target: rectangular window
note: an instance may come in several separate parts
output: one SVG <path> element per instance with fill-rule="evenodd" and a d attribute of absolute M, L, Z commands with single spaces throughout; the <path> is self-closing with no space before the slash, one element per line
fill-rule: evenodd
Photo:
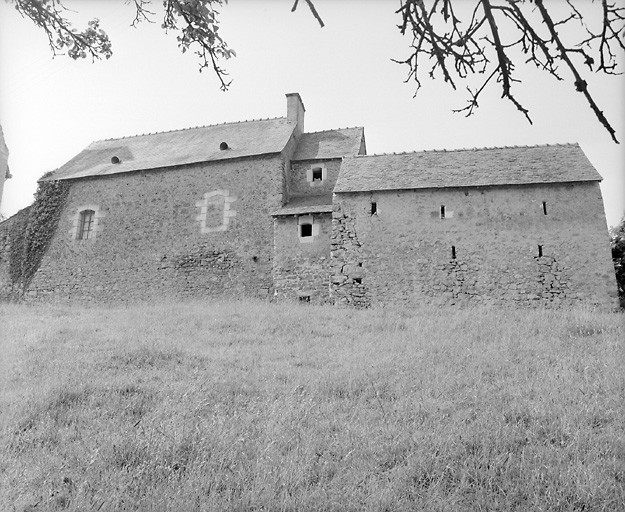
<path fill-rule="evenodd" d="M 312 169 L 312 181 L 314 182 L 318 181 L 322 181 L 323 177 L 323 171 L 321 167 L 317 167 Z"/>
<path fill-rule="evenodd" d="M 376 215 L 377 213 L 377 203 L 375 202 L 371 202 L 371 206 L 370 213 L 372 215 Z"/>
<path fill-rule="evenodd" d="M 312 224 L 300 224 L 300 236 L 303 237 L 311 237 L 312 235 Z"/>
<path fill-rule="evenodd" d="M 538 257 L 542 257 L 543 255 L 543 247 L 542 245 L 538 245 Z"/>
<path fill-rule="evenodd" d="M 440 210 L 440 217 L 441 219 L 445 219 L 445 206 L 443 205 L 441 205 Z"/>
<path fill-rule="evenodd" d="M 85 210 L 80 213 L 79 224 L 79 228 L 77 234 L 77 238 L 81 240 L 89 239 L 92 234 L 93 230 L 94 216 L 95 212 L 92 210 Z"/>
<path fill-rule="evenodd" d="M 453 246 L 451 248 L 452 259 L 456 259 L 456 248 L 457 247 Z"/>
<path fill-rule="evenodd" d="M 544 201 L 542 202 L 543 210 L 544 215 L 547 215 L 547 205 L 546 201 Z"/>

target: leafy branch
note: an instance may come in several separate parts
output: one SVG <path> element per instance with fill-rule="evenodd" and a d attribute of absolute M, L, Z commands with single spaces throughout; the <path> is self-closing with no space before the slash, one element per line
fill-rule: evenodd
<path fill-rule="evenodd" d="M 220 88 L 225 91 L 231 84 L 226 71 L 219 63 L 236 55 L 219 33 L 220 24 L 219 10 L 229 0 L 162 0 L 164 13 L 161 25 L 164 30 L 177 32 L 177 42 L 183 53 L 189 50 L 194 50 L 200 61 L 199 70 L 212 69 L 220 82 Z M 58 0 L 11 0 L 21 15 L 32 20 L 46 35 L 54 56 L 66 53 L 73 59 L 83 58 L 90 56 L 92 60 L 111 57 L 112 51 L 111 43 L 105 31 L 100 28 L 99 19 L 93 18 L 83 30 L 76 30 L 67 18 L 66 13 L 71 11 Z M 134 9 L 134 18 L 130 24 L 135 27 L 142 22 L 152 23 L 156 13 L 149 10 L 152 0 L 126 0 Z M 304 0 L 321 27 L 325 25 L 311 0 Z M 291 12 L 296 10 L 300 0 L 295 0 Z"/>
<path fill-rule="evenodd" d="M 103 56 L 108 59 L 112 54 L 111 43 L 107 34 L 99 27 L 99 20 L 95 18 L 88 22 L 87 27 L 81 31 L 75 29 L 68 19 L 64 17 L 64 12 L 69 10 L 58 0 L 15 0 L 15 8 L 22 16 L 30 19 L 43 30 L 47 37 L 50 48 L 55 56 L 67 52 L 67 55 L 73 59 L 84 58 L 88 55 L 94 60 L 99 59 Z"/>

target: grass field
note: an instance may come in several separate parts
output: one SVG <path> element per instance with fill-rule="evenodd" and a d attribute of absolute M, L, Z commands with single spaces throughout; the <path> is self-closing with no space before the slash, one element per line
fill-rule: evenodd
<path fill-rule="evenodd" d="M 625 510 L 625 316 L 587 310 L 545 311 L 422 309 L 413 311 L 384 309 L 362 311 L 302 305 L 274 305 L 252 301 L 145 306 L 114 309 L 0 305 L 0 511 L 194 511 L 231 510 L 280 511 L 527 510 L 564 511 Z"/>

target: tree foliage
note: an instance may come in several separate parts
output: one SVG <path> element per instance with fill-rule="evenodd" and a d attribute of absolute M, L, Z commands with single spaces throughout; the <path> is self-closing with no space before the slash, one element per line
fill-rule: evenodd
<path fill-rule="evenodd" d="M 469 95 L 468 105 L 456 111 L 471 115 L 479 105 L 481 95 L 488 85 L 499 84 L 503 98 L 508 100 L 532 123 L 529 111 L 515 94 L 514 84 L 521 81 L 517 74 L 517 64 L 521 61 L 533 64 L 559 81 L 568 79 L 585 100 L 614 141 L 618 142 L 614 129 L 592 94 L 584 77 L 587 71 L 611 75 L 619 74 L 618 64 L 625 46 L 625 6 L 619 6 L 620 0 L 566 0 L 546 3 L 542 0 L 400 0 L 398 27 L 402 34 L 411 36 L 410 51 L 406 58 L 396 61 L 409 67 L 407 81 L 414 80 L 419 90 L 423 76 L 441 78 L 455 90 L 459 83 L 477 76 L 477 86 L 466 85 Z M 229 0 L 162 0 L 163 8 L 162 29 L 177 33 L 178 44 L 183 52 L 193 49 L 200 60 L 200 71 L 210 67 L 219 79 L 222 90 L 227 90 L 230 84 L 227 73 L 220 63 L 236 55 L 219 33 L 219 9 Z M 110 40 L 95 18 L 83 30 L 76 30 L 65 16 L 67 10 L 59 0 L 6 0 L 13 2 L 17 10 L 45 31 L 52 51 L 56 54 L 65 52 L 72 58 L 109 58 L 112 53 Z M 157 14 L 149 9 L 157 0 L 126 0 L 134 9 L 133 26 L 143 21 L 153 22 Z M 312 0 L 303 0 L 322 28 L 324 24 Z M 292 12 L 298 7 L 299 0 L 294 0 Z"/>
<path fill-rule="evenodd" d="M 226 70 L 220 65 L 220 61 L 227 60 L 236 55 L 219 33 L 219 10 L 229 0 L 162 0 L 163 8 L 163 16 L 161 26 L 166 32 L 171 31 L 177 33 L 178 44 L 183 53 L 189 50 L 194 50 L 200 61 L 199 70 L 211 67 L 219 80 L 221 89 L 226 91 L 230 84 Z M 30 19 L 46 33 L 49 45 L 54 55 L 65 54 L 74 59 L 89 57 L 93 59 L 110 58 L 112 54 L 112 43 L 105 31 L 100 28 L 100 20 L 95 18 L 88 22 L 87 27 L 81 30 L 76 29 L 67 17 L 68 9 L 58 0 L 6 0 L 14 2 L 15 7 L 22 16 Z M 135 26 L 142 22 L 152 22 L 157 13 L 150 11 L 152 0 L 125 0 L 134 7 L 134 18 L 131 24 Z M 323 23 L 316 10 L 312 0 L 304 0 L 322 27 Z M 292 11 L 297 8 L 299 0 L 295 0 Z"/>
<path fill-rule="evenodd" d="M 621 307 L 625 309 L 625 215 L 619 225 L 611 229 L 611 239 L 612 255 L 615 269 Z"/>

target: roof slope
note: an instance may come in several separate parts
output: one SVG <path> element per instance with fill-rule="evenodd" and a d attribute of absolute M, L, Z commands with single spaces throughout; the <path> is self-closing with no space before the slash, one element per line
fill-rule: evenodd
<path fill-rule="evenodd" d="M 257 155 L 279 153 L 284 149 L 296 125 L 287 122 L 286 117 L 216 125 L 106 140 L 94 142 L 71 160 L 42 180 L 67 179 L 114 174 L 133 171 L 167 167 L 202 162 L 223 160 Z M 229 149 L 220 150 L 221 142 L 227 142 Z M 110 159 L 116 155 L 121 163 L 113 164 Z"/>
<path fill-rule="evenodd" d="M 414 153 L 349 157 L 344 158 L 334 192 L 344 192 L 478 186 L 511 185 L 584 181 L 601 181 L 601 177 L 577 144 L 490 148 L 471 150 L 433 151 Z"/>
<path fill-rule="evenodd" d="M 294 197 L 287 204 L 271 213 L 272 216 L 298 215 L 312 213 L 317 213 L 332 212 L 332 194 L 326 194 L 322 195 Z"/>
<path fill-rule="evenodd" d="M 349 155 L 359 155 L 361 146 L 364 135 L 364 128 L 360 127 L 355 127 L 317 132 L 305 133 L 301 135 L 294 155 L 293 160 L 325 159 L 338 158 Z"/>

